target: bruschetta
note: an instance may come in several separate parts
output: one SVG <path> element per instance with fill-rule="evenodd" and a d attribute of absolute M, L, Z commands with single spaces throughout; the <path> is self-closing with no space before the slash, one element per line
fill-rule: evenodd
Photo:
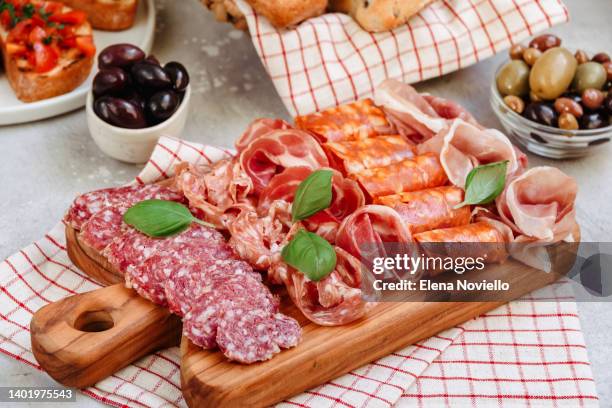
<path fill-rule="evenodd" d="M 96 29 L 111 31 L 117 31 L 129 28 L 133 25 L 137 9 L 138 0 L 63 0 L 64 4 L 74 9 L 84 11 L 87 15 L 92 26 Z"/>
<path fill-rule="evenodd" d="M 7 78 L 17 97 L 24 102 L 31 102 L 49 98 L 70 92 L 84 82 L 92 69 L 95 51 L 91 26 L 84 12 L 74 10 L 59 2 L 47 1 L 0 0 L 0 42 Z"/>

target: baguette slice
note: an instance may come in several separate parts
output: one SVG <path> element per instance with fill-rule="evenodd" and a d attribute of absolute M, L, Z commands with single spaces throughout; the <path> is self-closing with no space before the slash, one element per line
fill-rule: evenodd
<path fill-rule="evenodd" d="M 12 46 L 7 41 L 10 32 L 0 23 L 0 48 L 2 53 L 6 74 L 10 84 L 16 95 L 22 102 L 33 102 L 61 95 L 72 91 L 85 81 L 90 74 L 94 61 L 94 55 L 86 56 L 77 47 L 62 50 L 56 66 L 47 72 L 41 73 L 36 72 L 28 61 L 27 57 L 12 54 L 8 49 Z M 92 36 L 93 32 L 91 26 L 87 21 L 74 28 L 78 36 Z M 70 8 L 63 6 L 62 13 L 71 12 Z M 37 7 L 43 3 L 37 2 L 31 3 Z"/>
<path fill-rule="evenodd" d="M 285 28 L 293 26 L 311 17 L 315 17 L 324 13 L 329 0 L 286 0 L 282 1 L 274 0 L 247 0 L 250 5 L 254 8 L 256 12 L 264 16 L 277 28 Z"/>
<path fill-rule="evenodd" d="M 134 22 L 137 10 L 138 0 L 63 0 L 63 3 L 74 9 L 83 11 L 88 14 L 88 19 L 93 27 L 96 29 L 111 31 L 118 31 L 130 28 Z"/>
<path fill-rule="evenodd" d="M 372 32 L 378 32 L 391 30 L 405 23 L 414 15 L 434 0 L 330 0 L 329 5 L 330 11 L 346 13 L 353 17 L 365 30 Z"/>

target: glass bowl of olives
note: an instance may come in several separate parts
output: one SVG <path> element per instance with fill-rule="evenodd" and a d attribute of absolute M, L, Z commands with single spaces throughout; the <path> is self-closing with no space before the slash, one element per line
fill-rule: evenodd
<path fill-rule="evenodd" d="M 528 47 L 516 43 L 510 50 L 510 61 L 505 62 L 497 69 L 491 88 L 490 102 L 495 113 L 510 136 L 520 145 L 538 155 L 558 159 L 582 157 L 607 144 L 612 137 L 612 63 L 607 53 L 594 53 L 591 58 L 585 51 L 579 50 L 573 53 L 560 45 L 562 40 L 550 33 L 533 38 Z"/>
<path fill-rule="evenodd" d="M 191 92 L 188 73 L 184 66 L 177 62 L 170 62 L 163 65 L 153 56 L 148 56 L 139 48 L 130 44 L 116 44 L 108 47 L 101 52 L 98 58 L 99 71 L 94 78 L 92 88 L 87 96 L 86 109 L 88 126 L 93 139 L 100 149 L 110 156 L 122 161 L 134 163 L 143 163 L 148 160 L 160 136 L 180 137 L 186 122 Z"/>

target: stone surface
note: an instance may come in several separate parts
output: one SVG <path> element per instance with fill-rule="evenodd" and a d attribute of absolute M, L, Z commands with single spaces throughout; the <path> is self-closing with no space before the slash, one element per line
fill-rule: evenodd
<path fill-rule="evenodd" d="M 3 155 L 0 165 L 0 260 L 39 238 L 59 220 L 75 195 L 89 190 L 126 183 L 140 171 L 140 166 L 124 164 L 102 155 L 89 136 L 83 109 L 54 118 L 29 124 L 0 128 L 0 151 Z M 158 24 L 153 53 L 162 61 L 177 60 L 183 62 L 190 70 L 194 90 L 188 123 L 184 135 L 184 139 L 230 147 L 251 119 L 261 116 L 289 118 L 246 34 L 219 23 L 195 0 L 157 0 Z M 611 211 L 612 145 L 608 145 L 596 155 L 585 159 L 558 162 L 529 155 L 531 165 L 549 164 L 556 166 L 578 179 L 580 190 L 577 207 L 584 241 L 610 241 L 612 228 Z M 441 95 L 459 102 L 471 111 L 481 123 L 491 127 L 501 127 L 488 103 L 490 80 L 496 68 L 506 57 L 506 52 L 455 73 L 419 84 L 419 90 Z M 566 0 L 572 19 L 570 23 L 553 29 L 571 49 L 582 48 L 592 53 L 602 51 L 612 52 L 612 32 L 609 28 L 612 4 L 609 0 Z M 608 303 L 579 304 L 580 314 L 602 406 L 612 406 L 612 374 L 609 368 L 612 364 L 612 305 Z M 53 384 L 49 376 L 1 355 L 0 385 L 34 385 Z M 102 406 L 92 399 L 79 394 L 79 406 Z M 35 404 L 40 407 L 53 405 Z"/>

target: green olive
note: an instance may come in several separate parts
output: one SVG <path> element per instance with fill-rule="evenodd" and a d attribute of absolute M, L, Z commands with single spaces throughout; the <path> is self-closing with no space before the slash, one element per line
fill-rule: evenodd
<path fill-rule="evenodd" d="M 529 79 L 531 91 L 539 98 L 546 100 L 550 100 L 555 99 L 567 90 L 574 77 L 577 65 L 577 61 L 570 51 L 561 47 L 549 48 L 545 53 L 537 60 L 532 67 Z"/>
<path fill-rule="evenodd" d="M 579 65 L 577 69 L 573 80 L 572 87 L 576 89 L 577 91 L 582 92 L 587 89 L 591 88 L 601 90 L 607 79 L 607 74 L 606 70 L 602 64 L 595 62 L 586 62 L 586 63 Z"/>
<path fill-rule="evenodd" d="M 497 75 L 496 82 L 498 90 L 503 96 L 510 95 L 520 96 L 525 95 L 529 92 L 529 66 L 522 60 L 512 60 L 503 67 Z"/>

